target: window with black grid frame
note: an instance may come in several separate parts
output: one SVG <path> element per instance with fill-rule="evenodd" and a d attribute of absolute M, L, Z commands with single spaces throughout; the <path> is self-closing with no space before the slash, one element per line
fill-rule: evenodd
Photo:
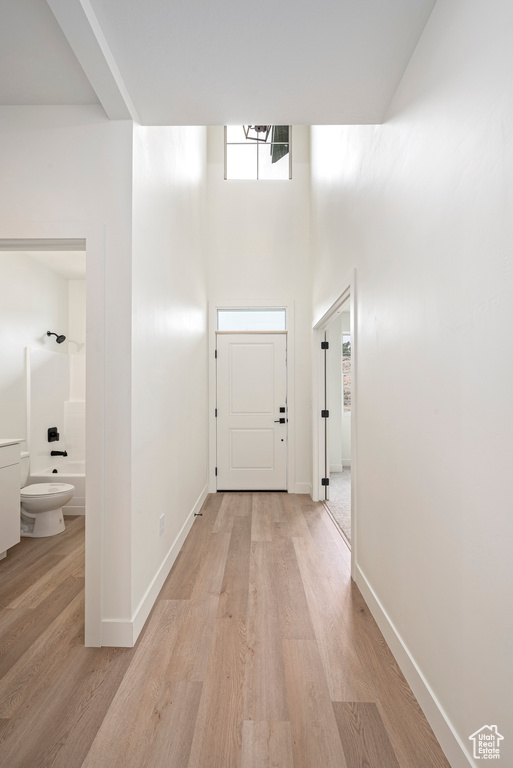
<path fill-rule="evenodd" d="M 225 126 L 225 180 L 288 180 L 292 178 L 291 141 L 292 126 Z"/>

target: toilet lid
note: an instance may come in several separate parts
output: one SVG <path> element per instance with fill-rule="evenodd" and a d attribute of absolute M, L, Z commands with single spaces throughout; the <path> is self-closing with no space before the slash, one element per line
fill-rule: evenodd
<path fill-rule="evenodd" d="M 39 483 L 37 484 L 30 485 L 21 489 L 21 495 L 33 497 L 38 496 L 43 496 L 76 490 L 73 485 L 65 483 Z"/>

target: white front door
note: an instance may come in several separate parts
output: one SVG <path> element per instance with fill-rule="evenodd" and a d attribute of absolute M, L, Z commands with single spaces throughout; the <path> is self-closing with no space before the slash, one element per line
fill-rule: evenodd
<path fill-rule="evenodd" d="M 217 333 L 217 490 L 287 490 L 287 370 L 286 365 L 287 333 Z"/>

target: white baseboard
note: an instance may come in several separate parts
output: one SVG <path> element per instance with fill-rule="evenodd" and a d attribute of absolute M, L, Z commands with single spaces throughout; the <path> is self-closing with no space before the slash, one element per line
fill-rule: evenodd
<path fill-rule="evenodd" d="M 301 494 L 312 495 L 312 487 L 311 483 L 296 483 L 292 492 L 296 494 Z"/>
<path fill-rule="evenodd" d="M 330 473 L 341 473 L 343 470 L 343 464 L 332 464 L 334 465 L 330 465 Z"/>
<path fill-rule="evenodd" d="M 201 508 L 208 494 L 207 486 L 205 486 L 184 523 L 181 529 L 135 611 L 131 621 L 115 620 L 102 620 L 102 645 L 113 647 L 133 647 L 145 623 L 163 585 L 177 557 L 194 521 L 194 516 Z"/>
<path fill-rule="evenodd" d="M 112 647 L 133 647 L 134 641 L 133 622 L 126 620 L 107 619 L 102 621 L 102 636 L 101 645 Z"/>
<path fill-rule="evenodd" d="M 74 516 L 85 516 L 85 505 L 72 506 L 74 505 L 68 505 L 63 508 L 63 512 L 66 517 L 67 515 Z"/>
<path fill-rule="evenodd" d="M 423 674 L 364 574 L 357 564 L 355 581 L 407 681 L 418 701 L 452 768 L 477 768 L 465 744 L 460 738 L 429 685 Z"/>

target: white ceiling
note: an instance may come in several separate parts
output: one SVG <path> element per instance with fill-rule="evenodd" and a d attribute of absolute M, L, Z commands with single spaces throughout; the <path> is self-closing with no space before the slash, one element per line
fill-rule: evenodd
<path fill-rule="evenodd" d="M 98 102 L 98 98 L 45 0 L 0 0 L 0 105 L 11 105 L 92 104 Z"/>
<path fill-rule="evenodd" d="M 252 123 L 325 124 L 380 123 L 434 6 L 436 0 L 315 0 L 161 0 L 0 0 L 0 105 L 101 103 L 110 119 L 131 117 L 147 125 L 203 125 Z"/>

